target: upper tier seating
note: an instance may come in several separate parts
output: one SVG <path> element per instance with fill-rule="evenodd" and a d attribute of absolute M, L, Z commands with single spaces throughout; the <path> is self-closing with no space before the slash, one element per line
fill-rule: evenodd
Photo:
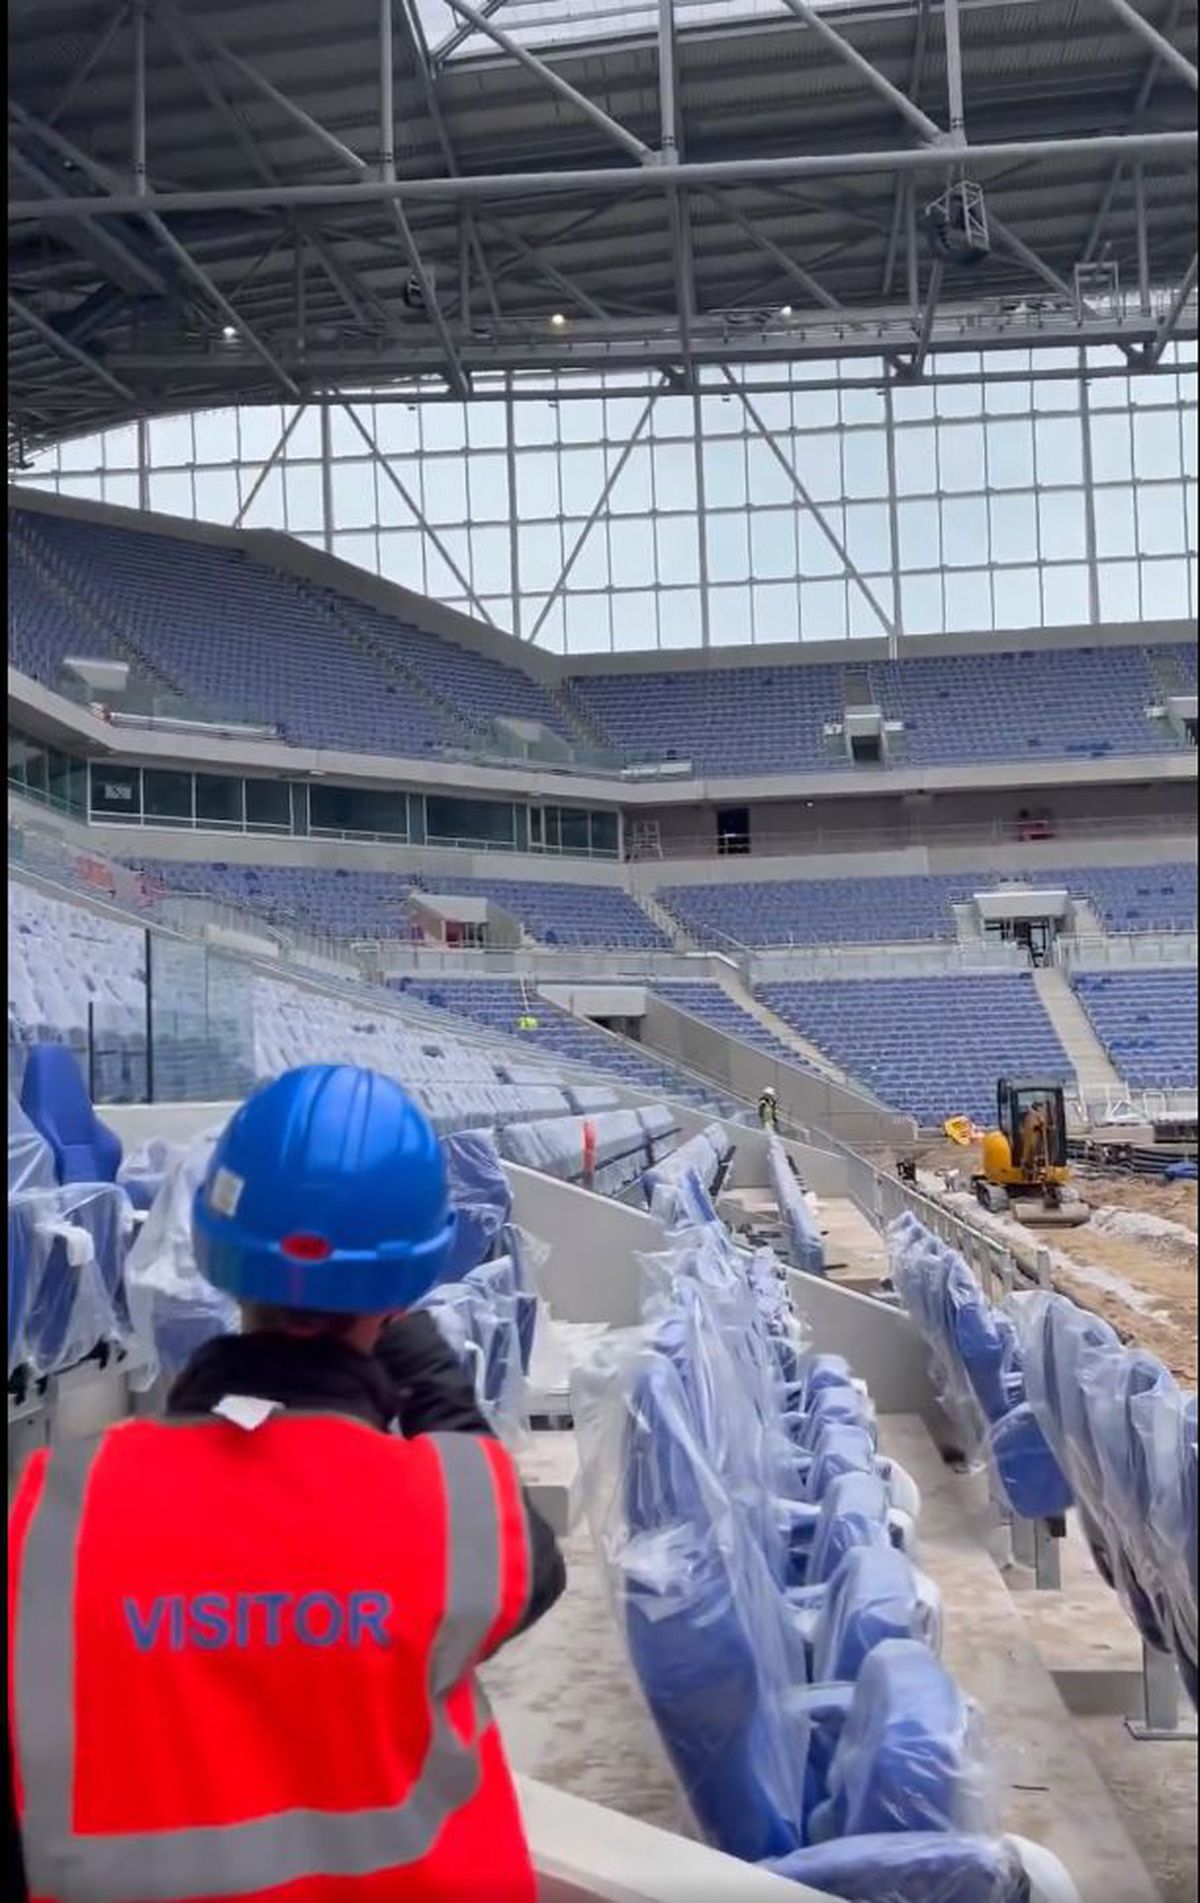
<path fill-rule="evenodd" d="M 294 744 L 390 754 L 423 754 L 433 749 L 469 745 L 495 716 L 505 714 L 543 722 L 561 732 L 570 732 L 564 717 L 543 689 L 523 671 L 429 634 L 366 604 L 273 571 L 239 549 L 29 511 L 17 511 L 17 527 L 95 610 L 101 626 L 115 629 L 164 676 L 201 703 L 275 726 Z M 112 653 L 116 644 L 82 616 L 72 616 L 29 564 L 21 562 L 20 592 L 10 617 L 10 660 L 48 685 L 57 686 L 65 653 Z M 363 637 L 387 650 L 402 672 L 400 678 L 364 647 Z"/>
<path fill-rule="evenodd" d="M 417 875 L 296 867 L 154 860 L 140 862 L 143 873 L 170 891 L 202 895 L 249 908 L 270 921 L 334 938 L 409 938 L 412 928 L 407 906 L 409 892 L 423 889 L 466 898 L 490 898 L 518 919 L 531 938 L 550 945 L 667 948 L 670 942 L 626 892 L 605 886 L 530 880 L 482 880 L 451 875 Z"/>
<path fill-rule="evenodd" d="M 905 722 L 894 748 L 897 764 L 938 765 L 965 761 L 1040 760 L 1171 751 L 1181 744 L 1145 715 L 1162 693 L 1150 658 L 1157 650 L 1133 647 L 989 653 L 869 663 L 870 694 L 887 718 Z M 692 671 L 573 676 L 571 693 L 593 723 L 625 750 L 650 750 L 693 763 L 699 773 L 712 776 L 854 770 L 841 747 L 828 749 L 822 726 L 843 716 L 843 670 L 819 664 L 773 668 L 728 666 Z"/>
<path fill-rule="evenodd" d="M 1197 971 L 1169 968 L 1074 974 L 1073 987 L 1116 1070 L 1132 1088 L 1194 1089 L 1197 1082 Z"/>
<path fill-rule="evenodd" d="M 965 1114 L 981 1124 L 994 1114 L 996 1079 L 1004 1075 L 1036 1074 L 1070 1083 L 1072 1070 L 1037 993 L 1032 974 L 955 978 L 833 980 L 761 986 L 763 1001 L 882 1100 L 915 1117 L 921 1126 L 939 1128 L 950 1114 Z"/>
<path fill-rule="evenodd" d="M 1197 901 L 1196 867 L 1186 862 L 1168 862 L 1149 866 L 1111 867 L 1038 866 L 1025 873 L 991 871 L 831 880 L 760 880 L 663 888 L 655 895 L 698 943 L 720 949 L 732 940 L 746 946 L 896 943 L 955 937 L 954 902 L 968 902 L 974 893 L 1012 882 L 1066 890 L 1072 898 L 1089 901 L 1109 931 L 1124 932 L 1195 928 Z"/>
<path fill-rule="evenodd" d="M 45 585 L 19 544 L 10 537 L 8 551 L 9 662 L 45 685 L 59 686 L 66 657 L 114 658 L 115 644 L 81 616 L 63 596 Z"/>

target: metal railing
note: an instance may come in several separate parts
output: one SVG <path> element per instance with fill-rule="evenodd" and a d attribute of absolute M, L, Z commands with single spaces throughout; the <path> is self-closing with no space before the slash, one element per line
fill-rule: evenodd
<path fill-rule="evenodd" d="M 1122 933 L 1059 938 L 1054 947 L 1055 962 L 1068 971 L 1084 972 L 1159 967 L 1195 967 L 1198 959 L 1198 935 L 1195 927 L 1162 926 L 1150 925 L 1144 934 Z"/>
<path fill-rule="evenodd" d="M 1019 846 L 1041 848 L 1090 840 L 1162 838 L 1165 821 L 1152 816 L 1132 815 L 1126 817 L 1065 819 L 1052 822 L 1050 832 L 1022 837 L 1021 822 L 1002 820 L 924 824 L 916 819 L 905 825 L 858 829 L 824 828 L 818 824 L 798 835 L 796 831 L 774 832 L 754 826 L 748 854 L 718 854 L 715 833 L 671 837 L 663 842 L 662 860 L 720 858 L 722 863 L 780 856 L 806 857 L 928 848 Z M 1029 871 L 1053 872 L 1034 856 Z M 996 869 L 996 876 L 1013 876 L 1008 868 Z"/>

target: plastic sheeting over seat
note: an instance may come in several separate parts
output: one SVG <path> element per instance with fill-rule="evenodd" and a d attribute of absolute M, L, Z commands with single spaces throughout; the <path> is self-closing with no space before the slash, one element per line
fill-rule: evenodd
<path fill-rule="evenodd" d="M 793 1267 L 818 1276 L 825 1275 L 825 1254 L 823 1241 L 803 1190 L 781 1141 L 774 1135 L 768 1138 L 768 1170 L 782 1221 L 789 1240 L 789 1253 Z"/>
<path fill-rule="evenodd" d="M 907 1211 L 888 1228 L 888 1250 L 894 1283 L 909 1314 L 930 1347 L 932 1381 L 943 1408 L 964 1434 L 970 1450 L 988 1463 L 1011 1510 L 1021 1519 L 1059 1519 L 1073 1503 L 1073 1490 L 1035 1412 L 1027 1403 L 1022 1358 L 1012 1317 L 990 1305 L 963 1258 Z"/>
<path fill-rule="evenodd" d="M 463 1131 L 443 1139 L 452 1202 L 458 1213 L 452 1250 L 441 1279 L 455 1282 L 489 1256 L 512 1212 L 512 1193 L 491 1133 L 483 1131 Z"/>
<path fill-rule="evenodd" d="M 1193 1704 L 1197 1702 L 1197 1589 L 1196 1396 L 1182 1393 L 1170 1372 L 1153 1355 L 1122 1347 L 1111 1329 L 1058 1294 L 1041 1291 L 1014 1296 L 1012 1303 L 1030 1407 L 1074 1490 L 1083 1522 L 1102 1576 L 1115 1587 L 1146 1644 L 1174 1655 Z"/>
<path fill-rule="evenodd" d="M 129 1302 L 140 1345 L 139 1367 L 134 1376 L 137 1386 L 150 1387 L 159 1373 L 171 1380 L 202 1345 L 215 1335 L 238 1332 L 241 1316 L 233 1299 L 207 1282 L 197 1270 L 192 1235 L 192 1208 L 195 1195 L 204 1179 L 219 1130 L 215 1127 L 194 1139 L 186 1148 L 176 1147 L 168 1158 L 164 1183 L 130 1252 L 126 1272 Z"/>

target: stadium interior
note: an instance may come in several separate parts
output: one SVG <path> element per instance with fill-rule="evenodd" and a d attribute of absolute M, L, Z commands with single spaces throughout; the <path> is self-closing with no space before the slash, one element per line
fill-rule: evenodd
<path fill-rule="evenodd" d="M 249 1091 L 298 1063 L 357 1062 L 399 1079 L 443 1137 L 461 1221 L 458 1259 L 426 1303 L 564 1545 L 566 1596 L 482 1675 L 514 1768 L 544 1903 L 1190 1903 L 1197 1886 L 1197 574 L 1196 5 L 1174 0 L 350 0 L 206 9 L 195 0 L 9 0 L 9 1488 L 30 1451 L 153 1410 L 192 1351 L 238 1318 L 196 1270 L 188 1212 L 217 1133 Z"/>

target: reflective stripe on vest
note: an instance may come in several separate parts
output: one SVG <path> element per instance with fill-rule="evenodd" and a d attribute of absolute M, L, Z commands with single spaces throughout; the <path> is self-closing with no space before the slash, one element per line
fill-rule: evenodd
<path fill-rule="evenodd" d="M 14 1669 L 17 1739 L 25 1803 L 21 1826 L 31 1893 L 65 1903 L 184 1903 L 194 1898 L 239 1897 L 309 1877 L 357 1878 L 418 1862 L 430 1853 L 449 1818 L 476 1795 L 482 1778 L 478 1741 L 463 1744 L 447 1718 L 444 1697 L 469 1671 L 499 1614 L 502 1586 L 501 1522 L 485 1445 L 469 1436 L 433 1435 L 445 1484 L 448 1547 L 445 1610 L 427 1668 L 433 1722 L 428 1752 L 418 1778 L 397 1805 L 349 1812 L 296 1809 L 240 1823 L 111 1835 L 74 1835 L 72 1803 L 75 1768 L 74 1602 L 76 1563 L 89 1474 L 103 1443 L 76 1443 L 54 1450 L 27 1535 L 20 1578 Z M 489 1716 L 481 1691 L 475 1689 L 481 1724 Z"/>

